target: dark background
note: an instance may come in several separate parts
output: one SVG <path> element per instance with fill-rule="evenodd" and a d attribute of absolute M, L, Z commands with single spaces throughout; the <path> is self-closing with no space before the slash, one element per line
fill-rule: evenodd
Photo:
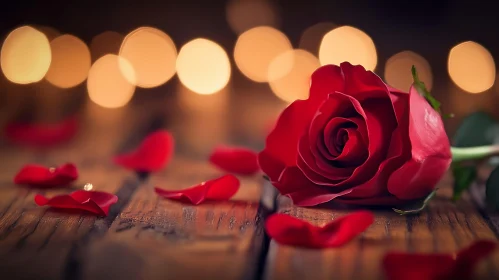
<path fill-rule="evenodd" d="M 367 0 L 361 1 L 313 0 L 280 0 L 273 1 L 279 12 L 281 24 L 279 29 L 287 35 L 294 47 L 298 47 L 300 36 L 306 28 L 323 21 L 329 21 L 339 25 L 351 25 L 364 31 L 371 36 L 377 48 L 378 56 L 377 73 L 382 74 L 387 58 L 403 50 L 411 50 L 417 52 L 428 60 L 433 70 L 434 94 L 445 103 L 450 103 L 458 118 L 446 121 L 451 132 L 463 116 L 473 110 L 485 110 L 499 117 L 495 109 L 499 105 L 496 86 L 481 94 L 466 94 L 450 82 L 447 70 L 447 59 L 450 48 L 461 42 L 472 40 L 486 47 L 495 58 L 499 57 L 499 4 L 494 1 L 385 1 Z M 151 26 L 159 28 L 170 35 L 178 47 L 196 37 L 206 37 L 221 44 L 231 56 L 237 36 L 230 28 L 226 19 L 226 0 L 122 1 L 113 0 L 103 1 L 68 1 L 17 1 L 3 2 L 0 7 L 0 35 L 3 39 L 11 30 L 20 25 L 31 24 L 51 26 L 62 33 L 71 33 L 89 43 L 92 38 L 104 31 L 111 30 L 125 34 L 140 26 Z M 240 75 L 233 75 L 232 79 L 243 83 L 235 88 L 247 87 L 251 83 Z M 462 92 L 458 100 L 448 101 L 451 91 Z M 235 73 L 237 68 L 233 67 Z"/>

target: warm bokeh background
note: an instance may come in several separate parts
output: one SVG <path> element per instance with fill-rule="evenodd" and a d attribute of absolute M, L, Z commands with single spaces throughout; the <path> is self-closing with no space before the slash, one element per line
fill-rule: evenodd
<path fill-rule="evenodd" d="M 482 110 L 499 117 L 498 103 L 499 87 L 496 83 L 496 59 L 499 55 L 499 45 L 497 8 L 493 1 L 393 1 L 289 1 L 253 0 L 204 1 L 12 1 L 0 5 L 0 40 L 2 44 L 0 60 L 0 123 L 1 127 L 13 121 L 27 121 L 44 124 L 58 122 L 76 114 L 86 120 L 87 125 L 113 126 L 114 121 L 124 114 L 144 114 L 154 109 L 164 112 L 165 126 L 171 129 L 184 144 L 195 152 L 204 153 L 214 144 L 224 142 L 260 147 L 269 128 L 281 110 L 295 98 L 306 99 L 309 75 L 320 65 L 349 61 L 374 71 L 394 87 L 407 90 L 411 83 L 410 66 L 416 64 L 421 78 L 442 102 L 445 113 L 455 113 L 456 118 L 445 121 L 451 135 L 462 117 L 474 111 Z"/>

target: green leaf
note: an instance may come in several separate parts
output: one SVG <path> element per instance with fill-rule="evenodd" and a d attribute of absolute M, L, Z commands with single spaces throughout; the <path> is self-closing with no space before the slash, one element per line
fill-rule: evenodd
<path fill-rule="evenodd" d="M 491 173 L 489 177 L 486 182 L 486 199 L 487 205 L 488 205 L 498 211 L 499 207 L 499 167 L 498 165 Z"/>
<path fill-rule="evenodd" d="M 439 113 L 441 113 L 441 103 L 431 95 L 431 94 L 427 89 L 424 83 L 419 79 L 417 71 L 415 66 L 413 65 L 411 70 L 414 82 L 414 85 L 419 94 L 423 96 L 433 108 L 433 109 Z"/>
<path fill-rule="evenodd" d="M 429 202 L 435 195 L 438 190 L 438 188 L 435 188 L 423 201 L 421 206 L 417 208 L 410 210 L 404 210 L 393 208 L 392 207 L 393 211 L 401 215 L 416 214 L 420 213 L 426 207 Z"/>
<path fill-rule="evenodd" d="M 453 200 L 456 201 L 459 199 L 463 191 L 467 190 L 472 183 L 477 177 L 477 169 L 475 165 L 471 166 L 466 166 L 460 163 L 452 163 L 451 167 L 454 179 L 454 185 Z"/>
<path fill-rule="evenodd" d="M 476 112 L 471 114 L 464 118 L 453 137 L 453 146 L 458 147 L 470 147 L 485 146 L 493 144 L 499 142 L 499 124 L 489 115 L 483 112 Z"/>

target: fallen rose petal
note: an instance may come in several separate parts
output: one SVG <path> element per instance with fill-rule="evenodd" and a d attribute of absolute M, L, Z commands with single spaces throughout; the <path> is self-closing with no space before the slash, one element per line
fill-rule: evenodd
<path fill-rule="evenodd" d="M 4 130 L 5 137 L 10 141 L 17 144 L 38 147 L 47 147 L 57 145 L 65 142 L 71 140 L 78 130 L 78 122 L 76 117 L 70 117 L 58 123 L 50 124 L 40 124 L 22 123 L 14 122 L 7 124 Z"/>
<path fill-rule="evenodd" d="M 66 186 L 78 178 L 78 173 L 77 169 L 75 165 L 71 163 L 67 163 L 63 165 L 58 167 L 50 167 L 50 168 L 43 166 L 34 164 L 30 164 L 26 165 L 18 172 L 14 178 L 14 184 L 23 184 L 35 186 L 46 187 L 51 187 Z"/>
<path fill-rule="evenodd" d="M 251 150 L 246 148 L 240 147 L 218 146 L 213 151 L 209 158 L 210 162 L 221 169 L 227 172 L 239 174 L 244 175 L 252 175 L 259 171 L 259 168 L 257 160 L 257 153 Z"/>
<path fill-rule="evenodd" d="M 392 252 L 385 255 L 383 262 L 383 266 L 387 280 L 396 280 L 400 279 L 411 280 L 429 279 L 430 280 L 472 279 L 474 269 L 479 262 L 491 254 L 495 250 L 497 246 L 495 242 L 486 240 L 480 240 L 467 247 L 455 254 L 413 254 L 397 252 Z"/>
<path fill-rule="evenodd" d="M 169 199 L 197 205 L 205 201 L 225 201 L 230 199 L 238 190 L 241 182 L 233 175 L 228 174 L 218 178 L 204 182 L 200 184 L 187 189 L 179 190 L 166 190 L 156 187 L 154 192 L 163 197 Z"/>
<path fill-rule="evenodd" d="M 136 150 L 125 154 L 119 155 L 114 158 L 115 163 L 126 168 L 134 170 L 138 172 L 155 172 L 160 170 L 166 166 L 172 157 L 174 150 L 174 140 L 171 134 L 165 130 L 161 130 L 152 133 L 147 136 Z"/>
<path fill-rule="evenodd" d="M 78 209 L 93 213 L 102 216 L 107 216 L 109 211 L 110 206 L 114 204 L 118 201 L 118 197 L 116 195 L 104 192 L 78 190 L 68 195 L 60 195 L 49 198 L 39 194 L 35 196 L 35 203 L 40 206 L 44 206 L 47 205 L 53 208 L 66 209 Z"/>
<path fill-rule="evenodd" d="M 265 227 L 268 235 L 280 244 L 312 248 L 321 248 L 338 247 L 347 243 L 368 228 L 374 222 L 374 215 L 368 211 L 358 211 L 348 215 L 338 218 L 327 224 L 321 227 L 312 225 L 308 222 L 301 220 L 285 214 L 275 214 L 270 216 L 265 223 Z"/>

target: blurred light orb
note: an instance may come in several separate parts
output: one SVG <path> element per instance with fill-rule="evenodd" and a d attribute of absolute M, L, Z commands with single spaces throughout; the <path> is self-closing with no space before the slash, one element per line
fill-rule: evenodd
<path fill-rule="evenodd" d="M 416 67 L 419 78 L 425 85 L 428 90 L 431 90 L 433 82 L 432 70 L 430 65 L 426 59 L 418 54 L 411 51 L 403 51 L 394 55 L 386 61 L 384 76 L 387 83 L 392 86 L 405 92 L 408 92 L 413 82 L 413 79 L 411 69 L 413 65 Z"/>
<path fill-rule="evenodd" d="M 259 26 L 269 26 L 277 28 L 280 24 L 280 20 L 277 8 L 270 2 L 266 0 L 232 0 L 227 3 L 226 10 L 226 15 L 227 21 L 232 30 L 237 34 L 240 34 L 252 28 Z"/>
<path fill-rule="evenodd" d="M 90 52 L 86 44 L 82 40 L 72 35 L 66 34 L 56 38 L 50 42 L 52 53 L 52 61 L 45 77 L 47 81 L 56 86 L 62 88 L 70 88 L 78 85 L 86 79 L 91 65 L 91 59 Z"/>
<path fill-rule="evenodd" d="M 32 27 L 41 32 L 46 36 L 49 41 L 49 42 L 61 35 L 59 31 L 49 26 L 39 25 L 33 25 Z"/>
<path fill-rule="evenodd" d="M 268 69 L 271 62 L 279 55 L 288 51 L 292 50 L 292 46 L 286 35 L 274 28 L 265 26 L 261 26 L 249 30 L 240 35 L 236 43 L 234 51 L 234 56 L 236 64 L 240 71 L 248 78 L 256 82 L 268 82 Z M 280 70 L 282 77 L 291 70 L 291 64 L 289 64 Z"/>
<path fill-rule="evenodd" d="M 331 22 L 321 22 L 307 28 L 301 35 L 298 47 L 311 53 L 316 56 L 320 55 L 319 54 L 319 50 L 321 42 L 324 36 L 330 31 L 338 26 Z"/>
<path fill-rule="evenodd" d="M 206 95 L 215 93 L 221 90 L 228 84 L 231 74 L 231 67 L 228 55 L 222 47 L 216 43 L 208 39 L 198 38 L 186 43 L 180 50 L 177 60 L 176 65 L 178 76 L 182 84 L 191 90 L 197 93 Z"/>
<path fill-rule="evenodd" d="M 448 69 L 450 77 L 455 84 L 462 89 L 470 93 L 480 93 L 489 89 L 493 86 L 496 74 L 494 59 L 488 50 L 478 43 L 472 41 L 468 41 L 459 44 L 452 48 L 450 51 L 448 59 Z"/>
<path fill-rule="evenodd" d="M 377 63 L 377 55 L 374 43 L 368 35 L 359 29 L 349 26 L 342 26 L 329 31 L 323 38 L 319 50 L 319 58 L 321 65 L 332 64 L 338 65 L 343 62 L 347 61 L 354 65 L 362 65 L 367 70 L 374 70 Z"/>
<path fill-rule="evenodd" d="M 120 50 L 119 55 L 125 58 L 131 63 L 135 71 L 136 85 L 143 88 L 150 88 L 159 86 L 163 84 L 173 77 L 175 73 L 175 64 L 177 56 L 177 51 L 174 43 L 170 37 L 159 29 L 148 27 L 140 27 L 127 35 L 123 41 Z"/>
<path fill-rule="evenodd" d="M 131 64 L 126 59 L 116 55 L 108 54 L 98 59 L 92 66 L 89 71 L 87 81 L 87 88 L 90 99 L 95 103 L 106 108 L 117 108 L 126 105 L 131 99 L 135 90 L 135 84 L 128 81 L 134 77 L 134 70 Z"/>
<path fill-rule="evenodd" d="M 276 57 L 271 63 L 269 67 L 269 83 L 272 90 L 279 98 L 287 102 L 292 102 L 298 99 L 306 99 L 309 97 L 310 79 L 312 74 L 320 65 L 319 61 L 312 53 L 298 49 L 285 52 Z M 282 76 L 280 72 L 282 67 L 288 67 L 291 60 L 291 70 L 286 75 Z"/>
<path fill-rule="evenodd" d="M 106 31 L 99 34 L 93 38 L 90 44 L 90 50 L 92 58 L 92 61 L 96 61 L 99 58 L 107 54 L 119 54 L 119 51 L 124 38 L 122 34 L 112 31 Z"/>
<path fill-rule="evenodd" d="M 51 61 L 51 51 L 50 44 L 46 36 L 41 32 L 30 26 L 22 26 L 9 33 L 2 46 L 0 56 L 0 66 L 6 78 L 12 82 L 20 84 L 26 84 L 38 82 L 43 79 L 49 68 Z"/>

